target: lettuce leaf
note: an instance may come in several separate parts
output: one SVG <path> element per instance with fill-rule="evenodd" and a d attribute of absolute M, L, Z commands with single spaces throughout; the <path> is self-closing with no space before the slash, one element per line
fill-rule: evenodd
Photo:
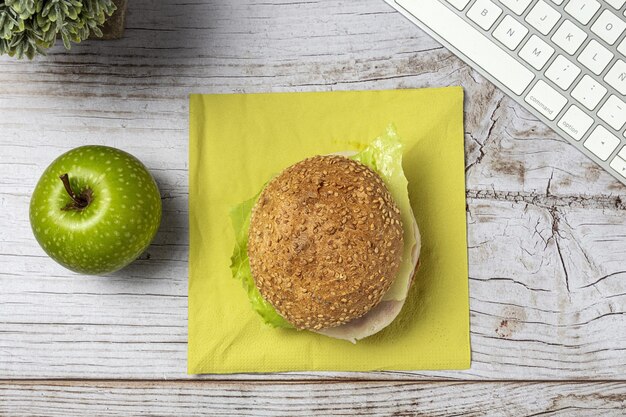
<path fill-rule="evenodd" d="M 253 309 L 263 318 L 264 322 L 274 327 L 293 328 L 295 327 L 292 325 L 276 312 L 272 305 L 263 298 L 255 284 L 251 271 L 247 250 L 248 242 L 248 234 L 252 210 L 260 195 L 260 191 L 256 196 L 242 203 L 233 209 L 230 214 L 232 223 L 236 236 L 236 241 L 235 246 L 231 260 L 231 270 L 234 279 L 241 280 L 247 293 Z"/>
<path fill-rule="evenodd" d="M 413 230 L 413 214 L 408 196 L 407 181 L 402 168 L 402 145 L 394 127 L 390 126 L 384 134 L 377 138 L 361 151 L 349 158 L 364 164 L 380 175 L 401 212 L 404 231 L 404 248 L 403 257 L 398 276 L 382 300 L 403 300 L 406 296 L 408 281 L 412 275 L 413 269 L 411 258 L 411 251 L 416 242 Z M 256 286 L 251 272 L 247 250 L 248 234 L 252 210 L 258 199 L 261 191 L 252 198 L 240 204 L 231 211 L 230 215 L 236 238 L 236 242 L 231 261 L 231 268 L 233 277 L 242 282 L 253 308 L 262 318 L 266 323 L 274 327 L 293 328 L 262 296 Z"/>

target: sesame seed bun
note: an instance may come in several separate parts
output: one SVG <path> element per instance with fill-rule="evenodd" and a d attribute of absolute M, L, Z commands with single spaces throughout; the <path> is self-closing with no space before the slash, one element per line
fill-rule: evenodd
<path fill-rule="evenodd" d="M 381 178 L 365 165 L 341 156 L 317 156 L 300 162 L 288 168 L 267 184 L 253 209 L 249 232 L 248 252 L 252 274 L 262 296 L 288 321 L 299 329 L 318 330 L 336 327 L 362 316 L 378 304 L 395 279 L 402 259 L 403 231 L 399 210 Z"/>

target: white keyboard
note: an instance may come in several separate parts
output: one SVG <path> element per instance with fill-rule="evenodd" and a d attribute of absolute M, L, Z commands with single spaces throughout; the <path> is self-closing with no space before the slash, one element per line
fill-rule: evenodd
<path fill-rule="evenodd" d="M 446 46 L 606 170 L 626 185 L 626 0 L 384 0 Z"/>

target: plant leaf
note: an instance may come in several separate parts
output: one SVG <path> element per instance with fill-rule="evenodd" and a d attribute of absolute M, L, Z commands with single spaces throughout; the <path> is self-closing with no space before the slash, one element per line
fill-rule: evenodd
<path fill-rule="evenodd" d="M 106 18 L 112 15 L 116 8 L 112 0 L 0 0 L 0 54 L 7 54 L 21 59 L 25 56 L 32 59 L 37 54 L 45 55 L 45 50 L 54 44 L 59 35 L 66 49 L 70 49 L 72 42 L 79 42 L 88 38 L 92 34 L 101 37 L 102 33 L 99 27 L 105 22 Z"/>

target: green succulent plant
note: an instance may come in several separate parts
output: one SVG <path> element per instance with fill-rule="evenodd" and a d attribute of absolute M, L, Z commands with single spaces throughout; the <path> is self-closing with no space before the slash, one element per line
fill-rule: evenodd
<path fill-rule="evenodd" d="M 112 0 L 0 0 L 0 55 L 5 54 L 19 58 L 27 57 L 31 59 L 37 54 L 45 54 L 45 50 L 53 45 L 59 36 L 62 40 L 65 48 L 70 49 L 72 42 L 79 42 L 86 39 L 92 34 L 101 38 L 102 34 L 100 27 L 105 21 L 117 9 Z"/>

